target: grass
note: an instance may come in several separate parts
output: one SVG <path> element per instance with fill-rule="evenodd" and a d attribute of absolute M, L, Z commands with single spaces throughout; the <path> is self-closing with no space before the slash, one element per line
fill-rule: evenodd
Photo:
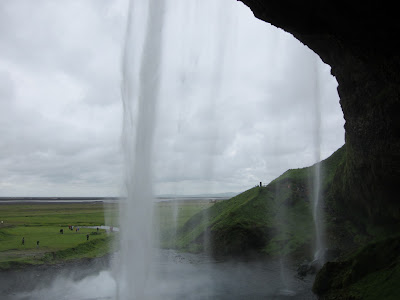
<path fill-rule="evenodd" d="M 97 203 L 91 204 L 84 203 L 52 204 L 1 204 L 0 209 L 0 218 L 2 222 L 0 226 L 0 268 L 6 269 L 17 265 L 36 264 L 46 263 L 79 258 L 90 258 L 102 256 L 110 252 L 111 238 L 104 230 L 98 230 L 84 227 L 104 225 L 105 216 L 110 220 L 112 225 L 117 224 L 116 220 L 117 206 L 110 204 Z M 69 225 L 79 227 L 79 231 L 67 229 Z M 62 228 L 64 233 L 59 233 Z M 24 237 L 24 244 L 21 243 Z M 89 234 L 89 240 L 86 239 Z"/>
<path fill-rule="evenodd" d="M 164 245 L 187 251 L 210 251 L 215 254 L 242 254 L 249 250 L 273 254 L 285 247 L 288 253 L 302 246 L 306 240 L 310 240 L 313 234 L 313 228 L 309 205 L 301 196 L 297 195 L 297 187 L 288 188 L 285 181 L 278 187 L 276 182 L 266 187 L 256 187 L 248 190 L 230 200 L 222 201 L 197 213 L 178 229 L 175 236 L 169 236 Z M 207 245 L 208 236 L 211 242 Z"/>
<path fill-rule="evenodd" d="M 288 170 L 265 187 L 258 187 L 252 188 L 226 201 L 221 202 L 199 212 L 192 217 L 176 231 L 175 235 L 168 236 L 165 242 L 166 246 L 188 251 L 208 251 L 217 255 L 240 255 L 250 252 L 269 255 L 292 255 L 310 259 L 311 249 L 314 242 L 315 230 L 311 210 L 315 169 L 317 165 L 305 168 Z M 322 176 L 321 181 L 322 193 L 328 194 L 338 166 L 343 160 L 346 148 L 342 147 L 330 157 L 319 164 Z M 207 244 L 208 240 L 212 241 Z"/>
<path fill-rule="evenodd" d="M 206 210 L 215 205 L 208 200 L 200 200 L 176 201 L 167 201 L 158 203 L 155 209 L 155 219 L 158 220 L 160 231 L 160 248 L 173 248 L 177 249 L 177 242 L 176 238 L 178 233 L 185 224 L 194 216 L 200 212 Z M 194 252 L 195 249 L 190 249 Z"/>
<path fill-rule="evenodd" d="M 4 225 L 42 226 L 46 225 L 64 227 L 69 225 L 84 226 L 95 226 L 100 224 L 104 224 L 105 213 L 112 212 L 114 215 L 111 222 L 116 223 L 116 207 L 113 207 L 113 204 L 93 203 L 81 203 L 55 204 L 52 203 L 48 204 L 4 204 L 0 206 L 0 217 Z"/>
<path fill-rule="evenodd" d="M 155 208 L 154 215 L 157 222 L 163 235 L 167 234 L 174 231 L 178 228 L 182 227 L 191 217 L 200 211 L 210 207 L 214 204 L 208 200 L 198 199 L 200 200 L 174 201 L 166 201 L 158 202 Z"/>
<path fill-rule="evenodd" d="M 314 174 L 313 167 L 289 170 L 265 187 L 253 188 L 229 200 L 212 203 L 203 200 L 171 201 L 162 201 L 155 205 L 154 216 L 160 231 L 161 247 L 178 249 L 186 251 L 211 251 L 224 254 L 252 250 L 269 255 L 280 254 L 288 255 L 311 243 L 314 233 L 310 205 L 310 197 L 312 190 L 310 183 Z M 31 263 L 42 263 L 61 259 L 66 260 L 81 257 L 95 257 L 111 251 L 109 247 L 110 239 L 103 230 L 98 233 L 84 226 L 97 226 L 106 223 L 113 226 L 118 226 L 118 205 L 106 204 L 100 203 L 38 204 L 14 204 L 0 206 L 0 218 L 3 222 L 0 226 L 0 266 L 10 262 Z M 328 190 L 338 164 L 342 161 L 344 151 L 344 147 L 320 164 L 324 175 L 322 182 L 324 190 Z M 67 230 L 69 225 L 81 227 L 79 232 Z M 20 244 L 23 236 L 25 240 L 25 245 Z M 60 228 L 64 228 L 64 234 L 60 234 Z M 88 233 L 90 236 L 89 241 L 85 240 Z M 40 241 L 39 247 L 35 244 Z"/>
<path fill-rule="evenodd" d="M 118 237 L 118 233 L 110 234 L 100 228 L 99 232 L 94 228 L 85 228 L 99 226 L 105 224 L 118 227 L 118 205 L 104 203 L 65 203 L 59 204 L 52 203 L 48 204 L 0 204 L 0 218 L 3 222 L 0 226 L 0 269 L 6 269 L 25 266 L 31 264 L 37 264 L 61 262 L 75 259 L 100 257 L 115 250 L 117 243 L 112 241 Z M 165 236 L 175 232 L 177 226 L 181 226 L 196 213 L 213 205 L 210 201 L 198 200 L 191 201 L 165 201 L 156 203 L 154 213 L 160 229 L 160 234 Z M 79 231 L 67 229 L 70 225 L 80 228 Z M 59 233 L 61 229 L 65 230 L 63 234 Z M 25 242 L 22 246 L 22 237 Z M 36 241 L 40 241 L 37 247 Z M 86 239 L 89 234 L 89 240 Z"/>

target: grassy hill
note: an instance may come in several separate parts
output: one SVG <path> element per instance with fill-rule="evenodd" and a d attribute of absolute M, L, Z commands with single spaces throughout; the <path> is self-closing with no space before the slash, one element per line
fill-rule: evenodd
<path fill-rule="evenodd" d="M 265 187 L 254 187 L 228 200 L 220 202 L 192 216 L 177 231 L 175 235 L 164 235 L 162 246 L 174 248 L 184 251 L 205 252 L 215 255 L 235 256 L 252 254 L 273 256 L 278 255 L 290 256 L 298 261 L 312 258 L 312 246 L 314 242 L 314 227 L 311 210 L 316 165 L 306 168 L 289 170 L 280 176 Z M 371 224 L 370 220 L 347 206 L 345 199 L 339 199 L 335 197 L 343 182 L 343 169 L 347 153 L 345 145 L 319 164 L 321 175 L 321 193 L 323 198 L 324 226 L 326 230 L 326 246 L 337 254 L 334 260 L 325 264 L 317 275 L 313 291 L 324 299 L 398 299 L 400 271 L 400 240 L 398 224 Z"/>
<path fill-rule="evenodd" d="M 204 251 L 216 255 L 238 255 L 257 254 L 274 255 L 278 254 L 302 256 L 310 255 L 314 236 L 314 226 L 311 211 L 314 175 L 316 165 L 306 168 L 289 170 L 273 181 L 265 187 L 254 187 L 228 200 L 219 202 L 193 216 L 177 231 L 176 235 L 165 235 L 162 243 L 162 247 L 167 247 L 196 252 Z M 342 161 L 346 151 L 343 146 L 327 159 L 320 163 L 322 174 L 321 183 L 323 194 L 327 194 L 331 185 L 337 167 Z"/>

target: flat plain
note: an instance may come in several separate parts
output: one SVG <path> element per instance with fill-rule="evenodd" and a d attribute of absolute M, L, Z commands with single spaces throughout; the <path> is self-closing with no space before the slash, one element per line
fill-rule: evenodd
<path fill-rule="evenodd" d="M 52 203 L 15 203 L 0 204 L 0 269 L 7 269 L 35 264 L 56 263 L 85 258 L 100 257 L 117 250 L 117 244 L 118 232 L 107 229 L 102 229 L 102 224 L 118 228 L 118 203 L 95 202 L 85 203 Z M 160 228 L 160 234 L 162 235 L 181 226 L 192 216 L 203 209 L 212 205 L 209 200 L 200 199 L 188 201 L 162 201 L 155 203 L 154 214 L 155 225 Z M 68 229 L 73 225 L 73 230 Z M 59 232 L 62 228 L 63 233 Z"/>

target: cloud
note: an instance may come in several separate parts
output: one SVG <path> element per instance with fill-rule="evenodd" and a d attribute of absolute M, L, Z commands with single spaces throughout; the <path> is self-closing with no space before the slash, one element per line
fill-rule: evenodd
<path fill-rule="evenodd" d="M 122 161 L 120 151 L 121 107 L 119 93 L 120 71 L 120 49 L 123 35 L 124 21 L 116 18 L 115 13 L 121 16 L 114 6 L 106 1 L 76 2 L 65 1 L 57 4 L 52 1 L 8 1 L 0 6 L 1 23 L 0 68 L 1 77 L 0 94 L 2 121 L 1 125 L 2 143 L 0 150 L 0 158 L 2 185 L 0 191 L 2 195 L 114 195 L 118 193 Z"/>
<path fill-rule="evenodd" d="M 247 9 L 235 21 L 236 31 L 222 30 L 228 37 L 222 37 L 228 45 L 222 49 L 223 64 L 219 64 L 219 78 L 215 78 L 215 69 L 202 53 L 206 50 L 200 48 L 216 43 L 212 40 L 221 36 L 198 35 L 194 28 L 194 48 L 183 47 L 177 58 L 173 50 L 166 51 L 164 60 L 172 64 L 165 73 L 158 121 L 159 125 L 156 137 L 156 154 L 155 175 L 161 190 L 167 188 L 169 181 L 171 190 L 189 190 L 191 185 L 199 194 L 204 189 L 222 192 L 228 190 L 240 191 L 260 182 L 268 182 L 290 168 L 304 167 L 315 163 L 315 144 L 319 146 L 321 158 L 325 158 L 344 143 L 343 118 L 339 105 L 335 79 L 330 75 L 330 70 L 312 51 L 288 34 L 265 23 L 247 19 Z M 180 44 L 178 35 L 167 36 L 165 50 Z M 189 21 L 183 32 L 192 32 Z M 317 131 L 322 137 L 320 142 L 316 135 Z M 318 124 L 317 112 L 322 120 Z"/>
<path fill-rule="evenodd" d="M 212 1 L 172 3 L 167 1 L 163 39 L 160 94 L 157 104 L 157 111 L 153 161 L 154 189 L 155 193 L 195 193 L 241 191 L 261 181 L 268 182 L 289 168 L 304 167 L 315 162 L 315 146 L 320 148 L 322 158 L 326 157 L 344 143 L 343 116 L 339 106 L 335 80 L 330 74 L 330 68 L 322 63 L 317 56 L 290 35 L 270 25 L 255 19 L 250 10 L 239 2 L 226 1 L 217 3 Z M 121 151 L 122 103 L 120 97 L 121 69 L 121 57 L 127 12 L 127 1 L 15 1 L 0 2 L 0 132 L 2 139 L 0 150 L 0 195 L 61 195 L 118 195 L 120 190 L 123 165 Z M 320 101 L 320 124 L 316 117 L 317 101 Z M 316 144 L 316 127 L 320 130 L 321 141 Z M 134 40 L 135 50 L 140 54 L 140 46 Z M 141 34 L 142 27 L 138 26 L 135 32 Z"/>

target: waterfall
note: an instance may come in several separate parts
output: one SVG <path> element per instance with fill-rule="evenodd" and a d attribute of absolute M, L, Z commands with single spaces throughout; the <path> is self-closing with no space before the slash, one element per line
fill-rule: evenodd
<path fill-rule="evenodd" d="M 153 208 L 152 173 L 153 147 L 156 118 L 156 109 L 162 87 L 162 70 L 164 15 L 173 5 L 165 0 L 156 0 L 140 1 L 130 0 L 124 48 L 122 69 L 123 129 L 122 139 L 125 164 L 125 188 L 126 200 L 121 204 L 120 215 L 121 238 L 120 245 L 120 257 L 116 264 L 117 299 L 146 299 L 148 295 L 155 278 L 152 274 L 154 255 Z M 209 9 L 213 19 L 218 21 L 217 26 L 211 27 L 216 24 L 195 24 L 196 28 L 206 28 L 200 38 L 208 40 L 212 31 L 212 42 L 204 41 L 206 55 L 199 60 L 210 64 L 212 84 L 206 94 L 206 98 L 210 103 L 209 108 L 210 120 L 215 119 L 215 102 L 218 97 L 222 79 L 225 43 L 227 22 L 230 16 L 222 4 L 211 1 L 200 7 L 198 1 L 194 1 L 190 5 L 186 3 L 174 4 L 173 8 L 178 10 L 184 7 L 190 12 L 195 12 L 199 9 Z M 212 178 L 213 164 L 212 155 L 204 165 L 204 172 Z M 177 226 L 178 205 L 174 209 L 175 226 Z M 212 154 L 216 145 L 211 145 L 211 149 L 204 149 Z M 194 56 L 199 56 L 198 49 L 189 49 L 195 52 Z M 169 70 L 171 77 L 178 76 Z M 209 248 L 207 239 L 204 248 Z M 197 23 L 204 21 L 197 17 Z M 189 36 L 190 30 L 186 29 Z"/>
<path fill-rule="evenodd" d="M 289 295 L 292 293 L 292 288 L 290 285 L 290 280 L 288 279 L 287 268 L 287 244 L 290 237 L 290 230 L 287 223 L 288 213 L 287 203 L 283 203 L 284 198 L 280 196 L 280 195 L 287 186 L 280 184 L 276 184 L 275 197 L 275 204 L 277 207 L 277 211 L 275 223 L 280 231 L 283 239 L 281 245 L 281 254 L 279 258 L 280 272 L 280 279 L 284 288 L 280 290 L 280 294 Z M 290 197 L 293 195 L 290 191 Z"/>
<path fill-rule="evenodd" d="M 313 113 L 314 117 L 314 122 L 313 126 L 314 130 L 313 134 L 314 136 L 314 158 L 317 163 L 314 165 L 313 172 L 314 170 L 313 178 L 312 213 L 315 226 L 315 237 L 314 260 L 317 260 L 320 265 L 324 264 L 324 257 L 325 247 L 323 237 L 324 230 L 323 229 L 322 200 L 321 179 L 322 175 L 321 170 L 321 109 L 320 105 L 321 97 L 320 89 L 318 63 L 316 57 L 312 61 L 314 68 L 314 74 L 313 99 L 314 109 Z"/>
<path fill-rule="evenodd" d="M 126 200 L 121 204 L 120 215 L 121 236 L 120 241 L 120 260 L 117 272 L 117 299 L 144 299 L 146 287 L 150 274 L 152 257 L 151 252 L 152 246 L 152 206 L 153 206 L 151 165 L 153 136 L 155 123 L 155 111 L 159 90 L 159 80 L 161 60 L 163 15 L 164 0 L 148 0 L 148 7 L 141 1 L 131 1 L 129 5 L 129 11 L 122 68 L 123 72 L 122 95 L 124 111 L 123 122 L 123 147 L 125 159 L 125 186 Z M 146 24 L 145 30 L 141 31 L 142 25 Z M 148 16 L 144 20 L 143 16 Z"/>
<path fill-rule="evenodd" d="M 226 84 L 225 73 L 236 71 L 236 48 L 233 42 L 232 34 L 234 11 L 226 3 L 211 1 L 199 1 L 176 3 L 165 0 L 150 0 L 146 1 L 130 0 L 122 67 L 123 129 L 122 141 L 125 160 L 125 200 L 120 206 L 120 254 L 116 269 L 117 299 L 145 299 L 149 297 L 149 290 L 157 284 L 152 273 L 154 261 L 153 204 L 153 147 L 157 116 L 157 111 L 165 91 L 163 86 L 169 84 L 170 89 L 176 88 L 179 92 L 169 94 L 183 100 L 172 101 L 165 106 L 172 114 L 179 115 L 178 133 L 195 116 L 182 111 L 182 107 L 191 101 L 201 102 L 203 122 L 199 128 L 200 135 L 219 137 L 219 123 L 224 118 L 217 115 L 218 111 L 223 111 L 218 100 L 223 97 L 228 98 L 223 89 L 225 83 L 232 94 L 238 93 L 243 80 L 238 74 L 230 74 L 230 83 Z M 323 248 L 320 209 L 321 205 L 320 188 L 320 164 L 315 166 L 315 175 L 313 201 L 313 213 L 316 235 L 316 253 Z M 198 169 L 203 173 L 200 180 L 212 180 L 214 176 L 214 159 L 218 146 L 213 138 L 211 142 L 199 147 L 207 154 L 206 158 L 198 162 Z M 313 98 L 316 117 L 314 127 L 315 160 L 320 161 L 321 151 L 318 72 L 316 70 Z M 180 165 L 179 161 L 188 161 L 189 153 L 172 160 L 179 164 L 168 166 L 177 172 L 189 167 Z M 178 24 L 170 24 L 172 12 L 182 12 Z M 284 271 L 286 262 L 282 257 L 281 264 L 282 281 L 288 282 Z M 210 247 L 206 230 L 204 236 L 204 249 L 206 253 Z M 178 205 L 172 211 L 176 229 L 178 217 Z M 262 105 L 254 109 L 249 105 L 253 113 L 251 118 L 261 111 Z M 242 102 L 253 97 L 241 91 Z M 283 219 L 288 217 L 284 207 L 278 219 Z M 280 77 L 270 73 L 274 83 L 279 82 Z M 170 30 L 168 41 L 164 41 L 164 31 Z M 192 83 L 197 80 L 204 84 L 198 87 Z M 208 14 L 212 15 L 206 21 L 200 17 Z M 231 63 L 227 69 L 225 62 L 228 56 Z M 201 96 L 192 96 L 201 89 Z M 261 98 L 268 98 L 266 90 Z M 285 287 L 288 292 L 290 287 L 287 282 Z M 184 38 L 190 38 L 188 46 Z M 271 120 L 275 120 L 275 116 L 271 115 Z M 194 41 L 195 47 L 189 44 Z M 284 224 L 282 230 L 287 231 Z M 169 72 L 162 72 L 164 68 Z"/>
<path fill-rule="evenodd" d="M 323 260 L 324 252 L 323 235 L 321 215 L 322 196 L 321 189 L 321 164 L 317 163 L 314 167 L 314 171 L 313 194 L 313 216 L 315 227 L 315 237 L 316 241 L 315 244 L 314 259 Z M 322 261 L 319 263 L 323 263 Z"/>

